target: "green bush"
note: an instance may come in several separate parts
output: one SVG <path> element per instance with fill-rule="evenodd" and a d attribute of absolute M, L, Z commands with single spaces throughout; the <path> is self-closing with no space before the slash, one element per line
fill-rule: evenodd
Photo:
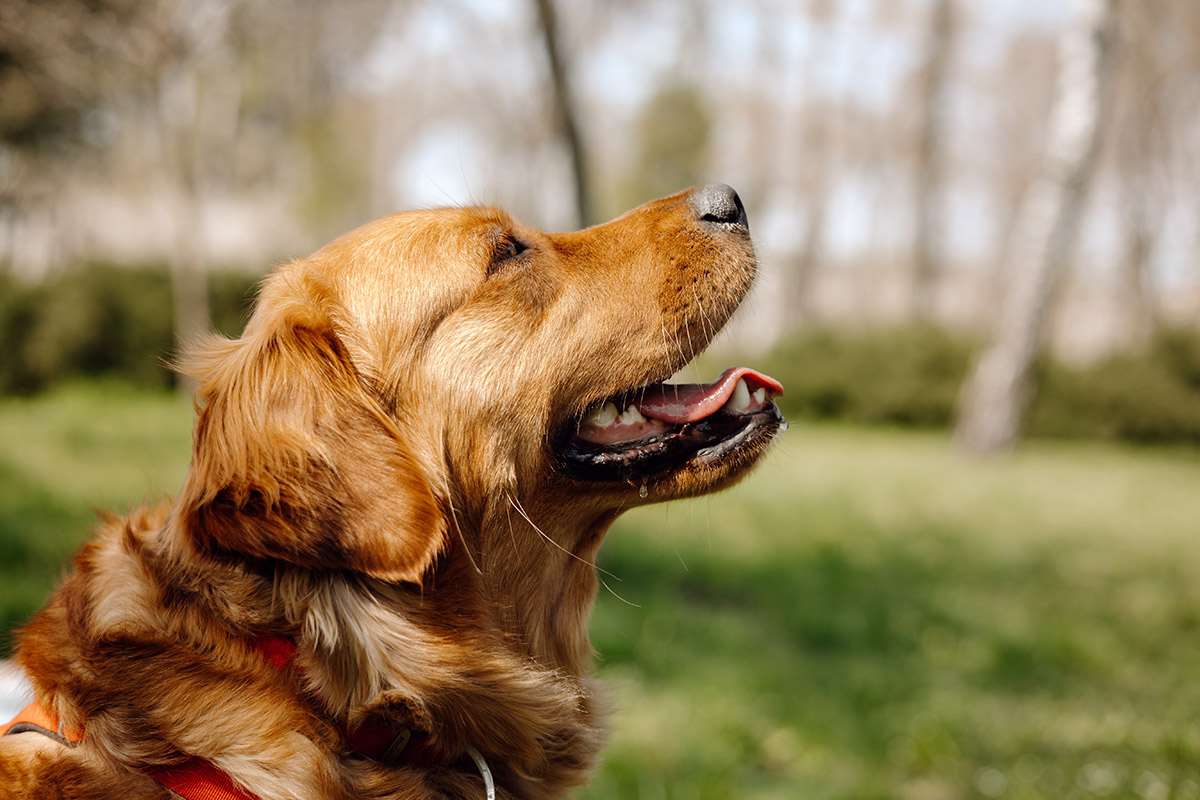
<path fill-rule="evenodd" d="M 25 283 L 0 270 L 0 335 L 5 355 L 0 361 L 0 394 L 30 394 L 72 377 L 115 377 L 141 386 L 169 386 L 175 378 L 166 365 L 174 355 L 170 282 L 166 267 L 129 268 L 95 263 L 37 283 Z M 975 341 L 927 324 L 860 331 L 817 330 L 801 333 L 779 346 L 768 358 L 768 370 L 783 382 L 787 390 L 779 404 L 790 417 L 929 428 L 946 427 L 953 423 L 960 386 L 970 367 Z M 1028 416 L 1027 431 L 1035 436 L 1109 439 L 1142 442 L 1200 442 L 1200 333 L 1189 328 L 1162 330 L 1143 355 L 1115 354 L 1085 368 L 1070 368 L 1043 356 L 1037 367 L 1038 390 Z M 209 277 L 210 311 L 214 328 L 228 335 L 238 335 L 247 320 L 258 279 L 246 273 L 220 272 Z"/>
<path fill-rule="evenodd" d="M 1050 437 L 1082 437 L 1148 443 L 1200 443 L 1200 333 L 1177 329 L 1160 332 L 1144 355 L 1114 354 L 1084 368 L 1070 368 L 1048 362 L 1039 368 L 1039 390 L 1030 410 L 1027 429 L 1032 435 Z"/>
<path fill-rule="evenodd" d="M 48 381 L 48 365 L 39 364 L 30 355 L 30 339 L 38 324 L 40 309 L 44 307 L 46 291 L 44 285 L 28 285 L 16 280 L 8 273 L 0 270 L 0 346 L 5 354 L 0 359 L 0 394 L 26 393 L 44 386 Z"/>
<path fill-rule="evenodd" d="M 941 329 L 925 326 L 906 326 L 854 332 L 824 330 L 801 333 L 776 349 L 768 359 L 768 369 L 787 389 L 779 404 L 786 415 L 798 418 L 831 419 L 863 424 L 889 424 L 917 427 L 947 427 L 953 423 L 960 387 L 970 367 L 975 342 Z M 1162 330 L 1144 354 L 1116 353 L 1086 367 L 1069 367 L 1043 355 L 1036 367 L 1037 391 L 1028 415 L 1026 429 L 1034 437 L 1091 438 L 1149 443 L 1200 443 L 1200 332 L 1189 329 Z"/>
<path fill-rule="evenodd" d="M 239 336 L 243 330 L 253 308 L 253 302 L 256 295 L 260 278 L 247 273 L 228 271 L 211 273 L 208 283 L 211 324 L 214 330 L 231 337 Z"/>
<path fill-rule="evenodd" d="M 0 394 L 27 394 L 41 391 L 62 380 L 77 377 L 115 377 L 143 386 L 169 386 L 174 378 L 167 365 L 174 354 L 172 302 L 168 272 L 165 267 L 121 267 L 108 264 L 93 264 L 70 270 L 38 283 L 26 283 L 0 271 L 0 334 L 3 338 L 5 357 L 0 363 Z M 217 273 L 210 277 L 210 301 L 213 320 L 219 330 L 236 335 L 243 325 L 254 278 L 238 273 Z"/>
<path fill-rule="evenodd" d="M 800 334 L 777 349 L 769 359 L 771 373 L 783 383 L 786 391 L 779 404 L 786 415 L 807 418 L 834 419 L 871 424 L 881 423 L 920 427 L 945 427 L 953 420 L 958 389 L 970 363 L 972 343 L 942 329 L 921 325 L 853 332 L 823 330 Z"/>

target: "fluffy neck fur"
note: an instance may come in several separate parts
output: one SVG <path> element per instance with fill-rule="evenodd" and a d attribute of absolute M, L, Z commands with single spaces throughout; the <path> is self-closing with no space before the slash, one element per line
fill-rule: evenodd
<path fill-rule="evenodd" d="M 593 655 L 586 631 L 596 591 L 594 557 L 611 518 L 580 526 L 574 519 L 536 526 L 514 500 L 484 511 L 476 549 L 454 533 L 423 586 L 386 583 L 346 571 L 322 573 L 280 565 L 256 578 L 273 584 L 248 594 L 253 601 L 271 597 L 271 607 L 237 607 L 246 597 L 242 567 L 227 566 L 231 578 L 224 592 L 211 567 L 190 577 L 208 584 L 211 608 L 229 619 L 272 619 L 268 632 L 294 636 L 298 646 L 297 663 L 304 675 L 305 702 L 317 702 L 331 721 L 352 726 L 370 718 L 428 733 L 430 744 L 449 760 L 473 746 L 488 755 L 500 783 L 522 797 L 558 797 L 556 789 L 585 780 L 602 740 L 595 685 L 585 677 Z M 181 571 L 198 562 L 191 554 L 174 562 Z"/>
<path fill-rule="evenodd" d="M 594 592 L 588 551 L 571 555 L 547 543 L 539 563 L 499 572 L 509 525 L 478 552 L 468 553 L 460 540 L 448 544 L 425 587 L 386 583 L 339 569 L 325 573 L 289 566 L 254 566 L 195 551 L 181 518 L 138 516 L 107 521 L 96 541 L 81 550 L 72 576 L 26 631 L 19 656 L 38 686 L 39 700 L 73 726 L 86 728 L 86 748 L 97 759 L 125 769 L 172 762 L 182 752 L 207 758 L 262 798 L 482 797 L 480 779 L 472 770 L 424 769 L 401 758 L 394 765 L 349 758 L 342 732 L 369 718 L 420 731 L 444 763 L 456 763 L 471 746 L 484 753 L 504 797 L 550 800 L 586 779 L 602 742 L 595 686 L 584 676 L 590 657 L 584 628 Z M 280 670 L 268 664 L 252 643 L 263 634 L 290 636 L 298 646 L 296 669 Z M 521 596 L 527 581 L 561 580 L 562 591 L 532 606 Z M 539 536 L 513 519 L 512 537 Z M 549 612 L 555 602 L 571 605 L 570 614 Z"/>

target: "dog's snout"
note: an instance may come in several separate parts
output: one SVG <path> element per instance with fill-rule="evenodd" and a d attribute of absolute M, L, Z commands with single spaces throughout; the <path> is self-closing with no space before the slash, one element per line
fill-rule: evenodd
<path fill-rule="evenodd" d="M 697 215 L 701 221 L 725 225 L 736 225 L 748 228 L 748 221 L 742 201 L 735 190 L 726 184 L 709 184 L 695 190 L 689 199 Z"/>

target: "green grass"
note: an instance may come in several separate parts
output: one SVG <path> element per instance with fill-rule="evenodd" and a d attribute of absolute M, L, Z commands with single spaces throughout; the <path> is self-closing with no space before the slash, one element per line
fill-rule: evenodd
<path fill-rule="evenodd" d="M 37 609 L 62 573 L 70 553 L 87 538 L 100 510 L 124 511 L 141 502 L 158 502 L 179 488 L 190 453 L 191 403 L 169 392 L 133 389 L 120 384 L 78 384 L 61 387 L 36 399 L 0 399 L 0 654 L 6 652 L 12 629 Z"/>
<path fill-rule="evenodd" d="M 1007 460 L 972 462 L 955 455 L 945 435 L 795 424 L 758 472 L 736 489 L 715 497 L 639 510 L 620 519 L 603 551 L 604 583 L 591 631 L 612 696 L 612 736 L 603 767 L 579 800 L 869 798 L 1200 798 L 1200 461 L 1196 450 L 1135 449 L 1105 445 L 1034 443 Z M 0 619 L 7 625 L 34 607 L 59 571 L 58 560 L 83 537 L 94 506 L 119 507 L 175 489 L 186 462 L 190 407 L 171 396 L 75 386 L 34 401 L 0 401 Z"/>
<path fill-rule="evenodd" d="M 943 435 L 794 426 L 768 462 L 742 486 L 719 497 L 628 515 L 606 544 L 604 567 L 622 580 L 608 582 L 624 600 L 602 594 L 593 632 L 607 674 L 619 688 L 609 765 L 583 797 L 724 798 L 1199 797 L 1200 788 L 1200 454 L 1083 445 L 1033 445 L 1008 460 L 975 464 L 956 455 Z"/>

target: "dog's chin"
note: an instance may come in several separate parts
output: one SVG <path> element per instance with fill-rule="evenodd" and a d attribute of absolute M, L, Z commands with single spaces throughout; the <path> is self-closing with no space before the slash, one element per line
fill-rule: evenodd
<path fill-rule="evenodd" d="M 731 368 L 710 384 L 641 386 L 591 405 L 589 412 L 567 424 L 556 439 L 555 448 L 559 471 L 570 480 L 620 497 L 623 505 L 686 497 L 713 491 L 734 483 L 748 472 L 786 423 L 773 399 L 782 394 L 782 386 L 769 376 L 741 367 Z"/>

